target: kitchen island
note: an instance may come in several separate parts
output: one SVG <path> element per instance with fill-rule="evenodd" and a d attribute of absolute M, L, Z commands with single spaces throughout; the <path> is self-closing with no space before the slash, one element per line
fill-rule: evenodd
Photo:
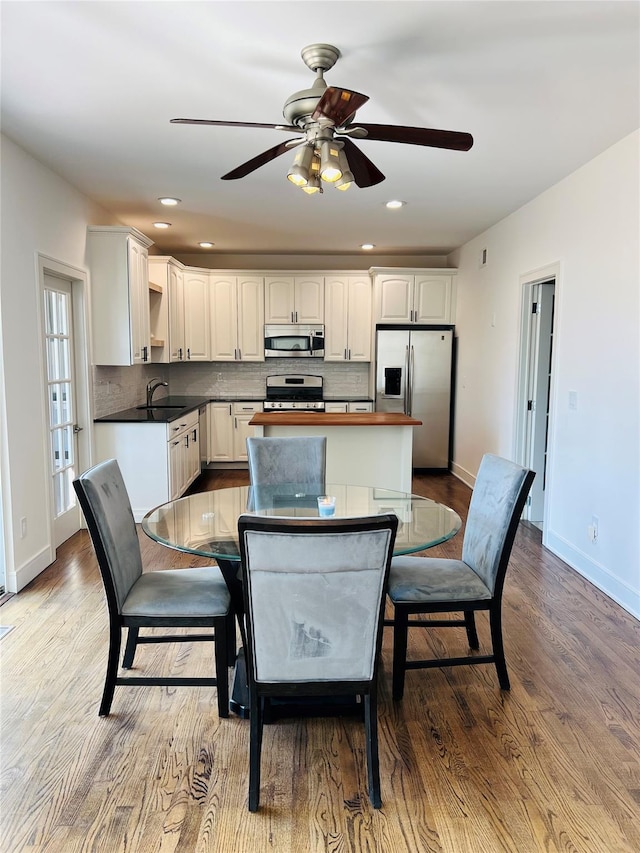
<path fill-rule="evenodd" d="M 371 413 L 327 413 L 306 411 L 294 412 L 270 412 L 256 413 L 249 423 L 256 437 L 312 436 L 316 435 L 327 436 L 327 457 L 326 478 L 327 482 L 377 487 L 411 493 L 413 428 L 421 425 L 421 421 L 403 414 L 377 412 Z"/>

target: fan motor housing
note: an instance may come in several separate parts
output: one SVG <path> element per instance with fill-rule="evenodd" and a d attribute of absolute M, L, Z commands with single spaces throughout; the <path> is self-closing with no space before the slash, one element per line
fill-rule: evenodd
<path fill-rule="evenodd" d="M 301 90 L 289 96 L 283 107 L 283 115 L 286 121 L 290 124 L 298 126 L 305 126 L 305 120 L 312 115 L 322 95 L 327 87 L 325 81 L 320 77 L 310 89 Z"/>

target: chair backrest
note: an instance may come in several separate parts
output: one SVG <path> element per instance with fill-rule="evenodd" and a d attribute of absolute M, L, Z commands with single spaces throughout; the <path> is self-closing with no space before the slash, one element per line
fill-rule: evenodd
<path fill-rule="evenodd" d="M 473 491 L 468 513 L 463 543 L 462 558 L 480 577 L 493 594 L 500 593 L 520 517 L 535 473 L 510 461 L 491 454 L 485 454 L 482 459 Z"/>
<path fill-rule="evenodd" d="M 317 486 L 320 492 L 324 492 L 326 461 L 326 436 L 298 436 L 294 437 L 247 437 L 247 448 L 251 486 L 266 485 L 274 485 L 285 483 L 303 486 Z"/>
<path fill-rule="evenodd" d="M 270 518 L 241 515 L 238 522 L 240 549 L 243 565 L 249 670 L 256 682 L 371 681 L 374 677 L 381 644 L 384 601 L 398 518 L 391 513 L 350 519 Z"/>
<path fill-rule="evenodd" d="M 95 465 L 83 473 L 73 482 L 94 547 L 102 576 L 110 611 L 121 613 L 122 605 L 131 588 L 142 572 L 142 561 L 139 542 L 129 499 L 119 466 L 115 458 Z"/>

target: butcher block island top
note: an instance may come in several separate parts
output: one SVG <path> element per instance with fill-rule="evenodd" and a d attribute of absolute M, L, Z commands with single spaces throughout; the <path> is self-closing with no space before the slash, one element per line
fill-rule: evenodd
<path fill-rule="evenodd" d="M 411 492 L 412 476 L 412 447 L 414 427 L 419 426 L 421 421 L 401 413 L 372 412 L 366 413 L 322 413 L 303 411 L 270 411 L 254 414 L 249 423 L 257 437 L 325 436 L 327 440 L 326 453 L 326 481 L 407 492 Z"/>
<path fill-rule="evenodd" d="M 378 426 L 421 426 L 421 421 L 401 413 L 376 412 L 362 413 L 330 413 L 303 411 L 299 412 L 287 411 L 282 412 L 270 411 L 255 414 L 249 423 L 250 426 L 334 426 L 349 427 Z"/>

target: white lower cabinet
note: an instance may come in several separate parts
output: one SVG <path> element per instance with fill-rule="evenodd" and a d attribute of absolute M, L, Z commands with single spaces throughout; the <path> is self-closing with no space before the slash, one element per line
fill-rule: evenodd
<path fill-rule="evenodd" d="M 170 499 L 179 498 L 200 473 L 199 416 L 197 410 L 174 422 L 167 425 L 169 470 L 169 483 Z"/>
<path fill-rule="evenodd" d="M 371 412 L 373 411 L 373 404 L 369 402 L 325 402 L 325 413 L 348 413 Z"/>
<path fill-rule="evenodd" d="M 136 522 L 140 522 L 145 514 L 154 507 L 180 496 L 200 473 L 199 414 L 196 410 L 175 421 L 134 423 L 128 422 L 95 422 L 94 427 L 96 463 L 113 457 L 117 460 L 123 476 Z"/>
<path fill-rule="evenodd" d="M 248 425 L 254 414 L 263 410 L 263 402 L 235 402 L 233 403 L 210 403 L 208 409 L 209 435 L 209 451 L 208 455 L 211 462 L 247 461 L 246 438 L 253 435 L 253 428 Z"/>

